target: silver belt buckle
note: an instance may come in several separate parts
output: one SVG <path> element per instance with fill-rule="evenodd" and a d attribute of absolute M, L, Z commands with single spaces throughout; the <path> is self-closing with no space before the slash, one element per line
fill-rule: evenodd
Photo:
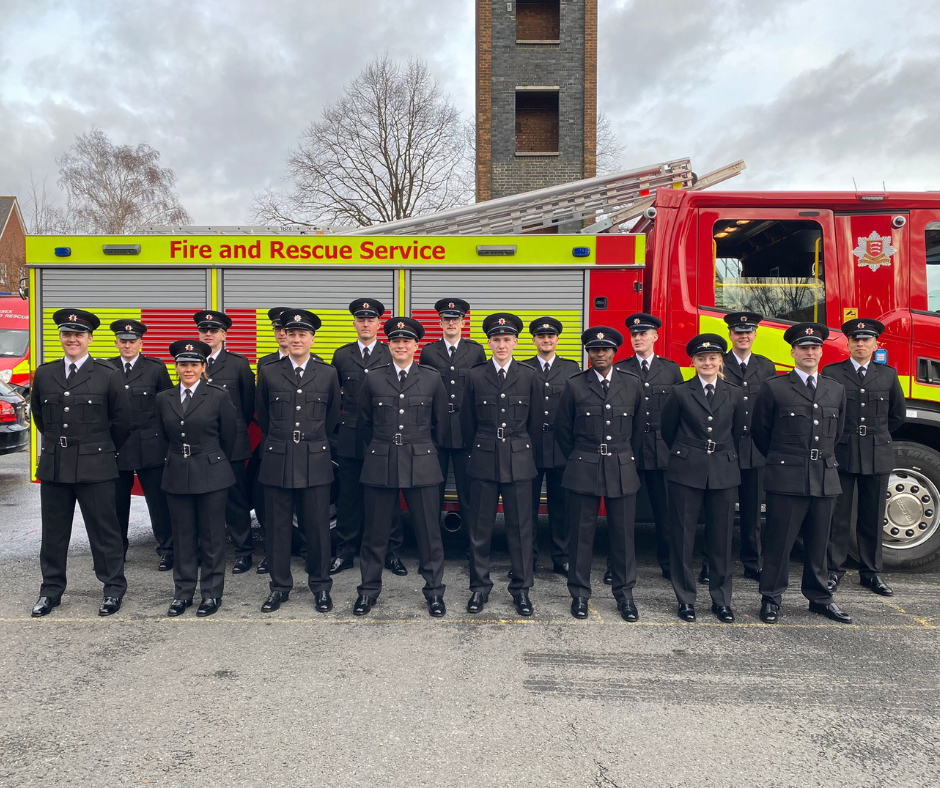
<path fill-rule="evenodd" d="M 454 413 L 458 411 L 456 411 L 454 403 L 448 403 L 448 413 Z"/>
<path fill-rule="evenodd" d="M 60 436 L 59 439 L 59 446 L 65 448 L 69 447 L 68 446 L 68 438 L 65 436 Z"/>
<path fill-rule="evenodd" d="M 543 423 L 542 427 L 542 431 L 543 433 L 547 433 L 550 429 L 551 427 L 552 426 L 546 423 Z"/>
<path fill-rule="evenodd" d="M 599 452 L 602 456 L 606 456 L 610 455 L 608 448 L 608 444 L 603 443 L 599 445 Z"/>
<path fill-rule="evenodd" d="M 187 458 L 191 456 L 191 445 L 187 443 L 182 443 L 182 457 Z"/>
<path fill-rule="evenodd" d="M 717 443 L 712 440 L 706 440 L 706 450 L 709 455 L 714 453 L 717 447 Z"/>
<path fill-rule="evenodd" d="M 394 445 L 398 445 L 399 446 L 403 445 L 402 437 L 402 433 L 396 433 L 393 437 L 393 441 Z"/>
<path fill-rule="evenodd" d="M 501 428 L 497 428 L 497 438 L 500 439 L 504 439 L 505 437 L 505 433 L 504 428 L 500 427 Z"/>
<path fill-rule="evenodd" d="M 810 459 L 813 461 L 819 460 L 820 456 L 819 455 L 819 449 L 812 449 L 810 452 Z"/>
<path fill-rule="evenodd" d="M 295 430 L 292 434 L 293 441 L 295 444 L 299 444 L 301 440 L 301 430 Z"/>
<path fill-rule="evenodd" d="M 866 436 L 867 434 L 867 425 L 859 425 L 858 430 L 858 434 L 861 436 Z"/>

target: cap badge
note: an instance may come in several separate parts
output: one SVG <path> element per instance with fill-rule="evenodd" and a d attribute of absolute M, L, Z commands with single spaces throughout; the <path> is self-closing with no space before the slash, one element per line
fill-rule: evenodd
<path fill-rule="evenodd" d="M 190 351 L 191 351 L 194 349 L 192 344 L 188 344 L 185 346 L 185 350 Z"/>
<path fill-rule="evenodd" d="M 865 323 L 864 322 L 860 322 L 857 324 L 857 328 L 862 329 L 866 328 L 865 327 Z"/>
<path fill-rule="evenodd" d="M 605 338 L 605 334 L 603 332 L 599 332 L 596 336 L 597 339 L 602 340 Z"/>
<path fill-rule="evenodd" d="M 501 325 L 501 326 L 506 324 L 506 320 L 503 318 L 499 318 L 498 320 L 498 324 Z"/>
<path fill-rule="evenodd" d="M 126 324 L 128 325 L 125 325 L 125 331 L 130 332 L 134 329 L 132 327 L 130 324 Z"/>
<path fill-rule="evenodd" d="M 405 328 L 405 324 L 401 321 L 400 320 L 397 324 L 397 328 L 401 329 Z"/>
<path fill-rule="evenodd" d="M 77 315 L 73 314 L 70 314 L 69 317 L 69 321 L 76 322 L 78 319 Z"/>
<path fill-rule="evenodd" d="M 541 327 L 541 328 L 546 329 L 548 329 L 552 327 L 547 323 L 543 323 Z"/>
<path fill-rule="evenodd" d="M 708 348 L 712 347 L 711 346 L 711 343 L 706 341 L 706 342 L 703 343 L 703 347 Z"/>
<path fill-rule="evenodd" d="M 455 306 L 454 302 L 449 302 L 448 305 L 449 308 L 455 308 Z"/>
<path fill-rule="evenodd" d="M 812 328 L 808 328 L 803 332 L 807 335 L 814 335 L 815 333 L 814 329 Z"/>
<path fill-rule="evenodd" d="M 296 316 L 295 314 L 294 320 L 295 322 L 299 322 L 302 320 L 302 316 L 298 314 Z"/>
<path fill-rule="evenodd" d="M 367 302 L 363 302 L 362 307 L 364 309 L 368 309 L 369 307 L 369 303 Z"/>
<path fill-rule="evenodd" d="M 633 325 L 640 324 L 641 322 L 640 318 L 634 318 L 633 323 L 635 324 Z"/>
<path fill-rule="evenodd" d="M 745 323 L 747 322 L 747 317 L 746 315 L 742 315 L 740 318 L 740 322 Z"/>

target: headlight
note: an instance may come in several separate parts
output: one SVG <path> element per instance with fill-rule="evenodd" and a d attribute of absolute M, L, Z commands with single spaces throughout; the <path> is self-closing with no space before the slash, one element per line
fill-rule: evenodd
<path fill-rule="evenodd" d="M 7 369 L 3 370 L 0 370 L 0 382 L 9 384 L 12 378 L 12 369 Z"/>

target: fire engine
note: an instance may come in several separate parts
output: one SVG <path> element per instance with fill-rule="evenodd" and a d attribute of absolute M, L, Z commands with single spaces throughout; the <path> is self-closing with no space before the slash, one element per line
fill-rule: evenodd
<path fill-rule="evenodd" d="M 886 325 L 875 360 L 896 367 L 908 401 L 907 423 L 894 438 L 896 468 L 890 478 L 884 533 L 885 563 L 889 569 L 927 569 L 940 561 L 940 193 L 764 193 L 703 190 L 742 171 L 742 161 L 697 179 L 685 159 L 399 222 L 326 235 L 303 228 L 156 228 L 137 236 L 28 236 L 32 365 L 60 354 L 50 314 L 62 306 L 80 306 L 96 312 L 105 324 L 118 316 L 139 318 L 149 326 L 144 352 L 167 359 L 168 342 L 194 333 L 192 313 L 205 308 L 225 310 L 234 320 L 226 345 L 253 362 L 276 347 L 265 312 L 272 305 L 286 303 L 311 308 L 324 320 L 313 350 L 328 361 L 336 347 L 353 339 L 348 302 L 365 294 L 382 300 L 393 314 L 410 314 L 427 326 L 426 342 L 441 337 L 434 302 L 443 295 L 459 295 L 472 305 L 467 335 L 482 341 L 481 319 L 491 311 L 508 310 L 527 320 L 549 313 L 564 323 L 558 352 L 585 365 L 578 334 L 589 325 L 623 326 L 626 315 L 642 309 L 664 319 L 657 352 L 681 362 L 688 377 L 693 374 L 683 348 L 700 331 L 726 333 L 725 313 L 746 309 L 765 315 L 752 350 L 772 359 L 781 373 L 793 367 L 783 331 L 797 321 L 825 322 L 832 332 L 824 351 L 823 364 L 847 358 L 847 345 L 838 327 L 853 317 L 875 318 Z M 113 354 L 108 332 L 98 332 L 91 353 Z M 637 222 L 629 233 L 614 233 L 628 218 Z M 573 234 L 544 234 L 573 227 Z"/>

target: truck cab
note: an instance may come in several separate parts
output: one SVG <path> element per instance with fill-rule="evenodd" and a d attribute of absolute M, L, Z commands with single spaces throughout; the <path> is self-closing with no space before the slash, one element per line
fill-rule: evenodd
<path fill-rule="evenodd" d="M 28 393 L 30 376 L 29 363 L 29 313 L 28 302 L 15 295 L 0 292 L 0 382 L 9 384 L 24 394 Z"/>

